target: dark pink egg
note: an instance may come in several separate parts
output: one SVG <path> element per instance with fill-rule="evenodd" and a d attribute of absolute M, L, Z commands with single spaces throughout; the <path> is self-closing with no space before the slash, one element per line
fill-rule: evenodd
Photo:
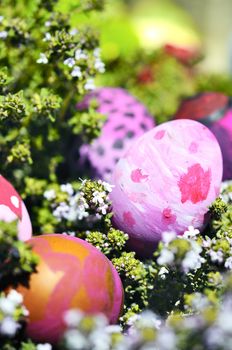
<path fill-rule="evenodd" d="M 224 95 L 220 93 L 212 92 L 207 92 L 194 96 L 183 101 L 178 110 L 175 116 L 175 119 L 189 119 L 196 120 L 202 123 L 208 127 L 213 133 L 217 139 L 219 143 L 222 152 L 223 160 L 223 180 L 232 179 L 232 106 L 231 101 L 228 96 Z"/>
<path fill-rule="evenodd" d="M 77 105 L 79 110 L 85 109 L 89 104 L 92 99 L 96 99 L 99 105 L 97 111 L 102 114 L 106 115 L 107 119 L 102 129 L 101 135 L 90 145 L 86 144 L 82 145 L 80 149 L 80 164 L 88 162 L 93 170 L 94 175 L 99 178 L 108 179 L 113 170 L 115 165 L 120 157 L 123 155 L 130 145 L 133 140 L 155 126 L 154 119 L 148 112 L 144 105 L 139 102 L 125 90 L 121 88 L 116 88 L 104 87 L 106 88 L 101 88 L 87 95 L 83 101 Z"/>
<path fill-rule="evenodd" d="M 23 241 L 30 239 L 32 235 L 32 228 L 30 218 L 24 203 L 19 195 L 12 185 L 0 174 L 0 220 L 8 222 L 11 222 L 18 219 L 18 238 Z"/>

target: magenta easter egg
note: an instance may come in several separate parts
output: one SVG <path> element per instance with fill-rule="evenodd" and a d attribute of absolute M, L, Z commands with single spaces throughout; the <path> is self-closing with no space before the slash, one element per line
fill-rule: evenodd
<path fill-rule="evenodd" d="M 88 243 L 80 239 L 60 234 L 50 234 L 34 237 L 28 242 L 40 259 L 37 269 L 37 273 L 31 275 L 28 288 L 23 287 L 17 288 L 24 298 L 24 303 L 29 312 L 29 319 L 27 327 L 27 333 L 34 341 L 56 343 L 61 338 L 65 330 L 64 318 L 64 314 L 67 310 L 75 308 L 89 314 L 104 313 L 108 319 L 110 323 L 116 323 L 121 312 L 123 304 L 123 290 L 120 278 L 116 270 L 108 259 L 97 249 Z"/>
<path fill-rule="evenodd" d="M 219 189 L 222 177 L 222 158 L 220 148 L 216 139 L 207 127 L 195 121 L 187 120 L 178 120 L 161 124 L 137 139 L 117 164 L 113 173 L 112 182 L 115 186 L 111 194 L 115 225 L 129 234 L 131 247 L 142 255 L 148 255 L 155 247 L 163 231 L 173 231 L 177 234 L 182 234 L 191 225 L 201 230 L 205 223 L 205 216 L 208 211 L 208 207 L 219 194 Z"/>
<path fill-rule="evenodd" d="M 98 107 L 97 111 L 102 114 L 106 115 L 107 119 L 102 129 L 101 135 L 90 145 L 86 144 L 82 145 L 80 149 L 80 163 L 88 162 L 93 170 L 94 175 L 99 178 L 108 179 L 117 161 L 124 153 L 134 139 L 155 126 L 154 119 L 149 114 L 144 105 L 139 102 L 125 90 L 120 88 L 110 88 L 108 87 L 99 89 L 85 97 L 84 101 L 77 105 L 79 110 L 87 107 L 92 99 L 97 99 Z"/>
<path fill-rule="evenodd" d="M 228 96 L 226 96 L 220 93 L 212 92 L 207 92 L 194 96 L 183 101 L 180 107 L 175 116 L 175 119 L 191 119 L 196 120 L 202 123 L 208 127 L 213 133 L 217 139 L 221 148 L 223 159 L 223 180 L 232 179 L 232 106 L 231 101 Z"/>
<path fill-rule="evenodd" d="M 0 220 L 4 221 L 9 222 L 16 220 L 18 220 L 18 238 L 23 241 L 30 239 L 32 235 L 32 228 L 30 218 L 24 203 L 19 195 L 12 185 L 0 174 Z"/>

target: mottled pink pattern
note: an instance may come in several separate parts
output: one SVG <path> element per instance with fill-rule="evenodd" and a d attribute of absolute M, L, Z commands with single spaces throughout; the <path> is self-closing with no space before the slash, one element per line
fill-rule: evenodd
<path fill-rule="evenodd" d="M 189 167 L 186 174 L 181 175 L 178 185 L 181 193 L 181 202 L 184 203 L 188 200 L 195 204 L 203 201 L 207 198 L 210 187 L 211 181 L 211 170 L 204 171 L 200 164 L 197 163 Z"/>
<path fill-rule="evenodd" d="M 23 241 L 29 240 L 32 235 L 32 228 L 30 218 L 24 203 L 19 195 L 12 185 L 0 174 L 0 220 L 7 221 L 5 222 L 10 222 L 18 219 L 18 238 Z"/>
<path fill-rule="evenodd" d="M 106 115 L 107 120 L 102 129 L 101 135 L 90 145 L 86 144 L 80 147 L 80 167 L 87 159 L 95 172 L 96 177 L 108 179 L 114 168 L 115 164 L 123 155 L 133 140 L 155 126 L 154 120 L 149 114 L 145 107 L 125 90 L 120 88 L 110 88 L 108 87 L 99 89 L 88 95 L 86 97 L 82 103 L 78 104 L 78 109 L 82 109 L 87 107 L 90 100 L 94 98 L 98 101 L 99 105 L 98 110 L 99 113 Z"/>
<path fill-rule="evenodd" d="M 27 332 L 30 337 L 37 341 L 48 341 L 55 344 L 63 334 L 65 327 L 63 320 L 64 312 L 70 309 L 72 304 L 73 298 L 75 298 L 81 288 L 85 291 L 86 297 L 90 304 L 88 309 L 85 307 L 84 311 L 92 314 L 101 312 L 105 314 L 111 323 L 117 322 L 123 303 L 123 290 L 121 281 L 117 272 L 112 264 L 103 254 L 90 244 L 80 239 L 64 235 L 54 234 L 35 237 L 28 242 L 35 246 L 35 251 L 49 267 L 54 272 L 62 272 L 63 275 L 50 294 L 43 319 L 29 322 L 27 328 Z M 64 247 L 67 240 L 72 241 L 76 246 L 77 255 L 72 255 L 71 253 L 63 252 L 61 248 L 54 249 L 52 245 L 52 238 L 63 240 Z M 87 248 L 89 254 L 82 261 L 78 259 L 78 251 L 82 247 Z M 39 306 L 39 294 L 34 297 Z M 111 279 L 111 287 L 109 290 L 109 279 Z M 81 305 L 76 306 L 83 310 Z M 46 286 L 41 285 L 41 290 Z M 44 281 L 45 284 L 50 281 Z M 43 238 L 48 236 L 48 239 Z"/>
<path fill-rule="evenodd" d="M 216 197 L 215 189 L 220 187 L 222 176 L 222 158 L 220 148 L 216 139 L 208 128 L 198 122 L 189 120 L 176 120 L 159 125 L 136 140 L 116 166 L 112 178 L 112 182 L 115 186 L 111 194 L 111 199 L 113 204 L 114 218 L 115 225 L 129 234 L 131 246 L 141 254 L 148 255 L 160 238 L 163 231 L 173 231 L 181 235 L 192 223 L 197 228 L 202 229 L 205 223 L 205 219 L 208 207 Z M 140 169 L 142 174 L 148 175 L 146 181 L 134 182 L 130 174 L 136 169 Z M 163 138 L 154 135 L 160 135 L 162 130 Z"/>
<path fill-rule="evenodd" d="M 132 171 L 131 174 L 131 178 L 133 182 L 138 182 L 136 183 L 144 181 L 148 179 L 148 175 L 144 175 L 142 174 L 142 170 L 140 169 L 136 169 Z"/>

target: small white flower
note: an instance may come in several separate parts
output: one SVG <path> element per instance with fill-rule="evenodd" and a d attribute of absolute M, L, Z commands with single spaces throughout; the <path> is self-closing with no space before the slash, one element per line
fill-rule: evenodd
<path fill-rule="evenodd" d="M 45 24 L 46 27 L 50 27 L 51 25 L 51 21 L 46 21 Z"/>
<path fill-rule="evenodd" d="M 94 49 L 93 54 L 94 57 L 99 58 L 101 53 L 101 49 L 98 47 Z"/>
<path fill-rule="evenodd" d="M 56 193 L 54 189 L 51 189 L 44 192 L 44 197 L 48 200 L 52 200 L 56 198 Z"/>
<path fill-rule="evenodd" d="M 189 238 L 193 238 L 197 236 L 197 234 L 198 236 L 200 232 L 199 230 L 194 228 L 193 226 L 189 226 L 188 228 L 189 229 L 185 231 L 183 235 L 183 237 L 188 239 Z"/>
<path fill-rule="evenodd" d="M 36 346 L 36 350 L 52 350 L 52 348 L 51 344 L 47 343 L 43 344 L 39 344 Z"/>
<path fill-rule="evenodd" d="M 72 196 L 74 192 L 73 186 L 69 183 L 65 184 L 62 184 L 60 187 L 62 192 L 66 192 L 68 195 Z"/>
<path fill-rule="evenodd" d="M 113 188 L 116 186 L 110 184 L 107 182 L 99 180 L 98 183 L 102 184 L 106 192 L 111 193 Z"/>
<path fill-rule="evenodd" d="M 75 65 L 75 60 L 74 59 L 70 57 L 71 58 L 66 58 L 68 59 L 64 60 L 64 64 L 71 68 Z"/>
<path fill-rule="evenodd" d="M 232 256 L 228 258 L 227 258 L 224 265 L 226 269 L 227 268 L 231 270 L 232 270 Z"/>
<path fill-rule="evenodd" d="M 48 63 L 48 59 L 44 53 L 40 53 L 40 57 L 36 62 L 40 64 L 47 64 Z"/>
<path fill-rule="evenodd" d="M 3 319 L 0 324 L 0 333 L 7 336 L 12 337 L 16 334 L 17 330 L 21 327 L 20 326 L 14 319 L 10 317 L 7 317 Z"/>
<path fill-rule="evenodd" d="M 182 262 L 182 267 L 184 271 L 184 272 L 188 273 L 191 270 L 195 270 L 200 268 L 202 263 L 205 261 L 199 254 L 192 250 L 188 252 L 187 253 L 185 257 Z"/>
<path fill-rule="evenodd" d="M 102 215 L 106 215 L 107 214 L 108 206 L 107 204 L 103 204 L 101 205 L 100 205 L 98 209 L 101 213 Z"/>
<path fill-rule="evenodd" d="M 79 350 L 88 349 L 89 347 L 89 342 L 87 337 L 85 336 L 79 331 L 75 329 L 71 329 L 67 331 L 66 330 L 65 337 L 66 345 L 68 349 L 73 350 Z"/>
<path fill-rule="evenodd" d="M 44 42 L 49 41 L 50 41 L 52 37 L 50 33 L 48 32 L 44 34 L 46 35 L 45 36 L 43 40 Z"/>
<path fill-rule="evenodd" d="M 6 315 L 13 315 L 15 311 L 15 305 L 12 301 L 7 299 L 8 298 L 2 297 L 0 300 L 0 310 Z"/>
<path fill-rule="evenodd" d="M 215 251 L 211 249 L 208 253 L 212 261 L 212 262 L 216 262 L 221 263 L 223 262 L 223 257 L 224 259 L 223 252 L 221 250 Z"/>
<path fill-rule="evenodd" d="M 173 252 L 172 252 L 167 249 L 162 249 L 161 253 L 158 259 L 157 258 L 157 263 L 160 265 L 166 265 L 171 264 L 174 260 L 174 256 Z"/>
<path fill-rule="evenodd" d="M 84 89 L 88 91 L 89 89 L 90 91 L 95 89 L 94 79 L 90 78 L 88 79 L 87 80 L 84 86 Z"/>
<path fill-rule="evenodd" d="M 18 306 L 23 303 L 23 298 L 22 294 L 19 293 L 15 290 L 11 290 L 7 296 L 7 299 L 11 302 L 16 306 Z"/>
<path fill-rule="evenodd" d="M 75 36 L 78 32 L 79 31 L 75 28 L 73 29 L 69 32 L 71 34 L 69 35 Z"/>
<path fill-rule="evenodd" d="M 75 52 L 75 59 L 78 61 L 82 59 L 87 59 L 88 57 L 86 53 L 84 53 L 81 49 L 77 49 Z"/>
<path fill-rule="evenodd" d="M 138 323 L 139 327 L 145 328 L 149 327 L 153 328 L 160 329 L 162 323 L 160 319 L 154 312 L 150 311 L 143 311 L 145 312 L 141 313 L 141 317 L 139 319 Z"/>
<path fill-rule="evenodd" d="M 165 279 L 166 278 L 166 274 L 170 273 L 169 272 L 167 268 L 163 266 L 163 268 L 162 266 L 158 274 L 161 278 L 161 279 Z"/>
<path fill-rule="evenodd" d="M 75 309 L 71 309 L 66 312 L 65 312 L 64 316 L 64 320 L 65 324 L 69 327 L 77 327 L 82 319 L 83 317 L 83 313 L 80 311 Z"/>
<path fill-rule="evenodd" d="M 106 196 L 106 193 L 104 192 L 94 191 L 93 194 L 92 202 L 96 204 L 99 203 L 99 204 L 103 204 Z"/>
<path fill-rule="evenodd" d="M 72 78 L 73 77 L 77 77 L 81 78 L 82 77 L 82 73 L 80 67 L 78 66 L 74 66 L 74 68 L 71 73 Z"/>
<path fill-rule="evenodd" d="M 162 241 L 166 244 L 167 244 L 174 240 L 174 238 L 175 240 L 177 236 L 175 232 L 169 231 L 171 232 L 165 231 L 163 232 L 162 233 Z"/>
<path fill-rule="evenodd" d="M 163 328 L 159 330 L 157 337 L 156 343 L 157 345 L 157 349 L 168 350 L 177 350 L 177 338 L 174 332 L 171 328 L 167 327 L 163 327 Z"/>
<path fill-rule="evenodd" d="M 100 72 L 100 73 L 104 73 L 105 71 L 105 64 L 100 60 L 102 59 L 96 59 L 94 66 L 96 70 Z"/>
<path fill-rule="evenodd" d="M 204 240 L 203 238 L 202 246 L 205 248 L 210 248 L 212 244 L 212 241 L 207 235 Z"/>
<path fill-rule="evenodd" d="M 4 39 L 7 38 L 8 34 L 7 31 L 0 31 L 0 38 Z"/>

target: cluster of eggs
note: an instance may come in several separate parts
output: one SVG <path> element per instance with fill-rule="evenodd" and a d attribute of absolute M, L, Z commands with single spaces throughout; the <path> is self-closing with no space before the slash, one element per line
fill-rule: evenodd
<path fill-rule="evenodd" d="M 229 100 L 222 95 L 216 101 L 213 95 L 202 95 L 183 103 L 174 120 L 155 127 L 154 119 L 150 116 L 145 107 L 126 91 L 119 88 L 101 88 L 88 95 L 77 107 L 81 109 L 87 108 L 92 98 L 97 99 L 99 112 L 108 116 L 101 134 L 91 145 L 81 145 L 79 164 L 84 164 L 86 157 L 94 170 L 94 176 L 108 180 L 111 175 L 111 182 L 114 186 L 111 196 L 114 225 L 129 234 L 129 244 L 139 255 L 148 256 L 153 252 L 164 231 L 173 232 L 181 235 L 190 225 L 203 230 L 208 218 L 208 207 L 219 194 L 224 160 L 224 169 L 231 169 L 231 164 L 226 168 L 227 161 L 223 144 L 228 139 L 220 137 L 221 130 L 225 127 L 231 140 L 232 130 L 230 120 L 232 113 L 229 107 Z M 93 246 L 78 238 L 57 234 L 44 235 L 31 238 L 32 233 L 30 219 L 23 201 L 13 187 L 1 175 L 0 180 L 0 219 L 8 221 L 19 219 L 18 237 L 32 245 L 34 252 L 41 258 L 36 273 L 32 274 L 29 283 L 29 288 L 19 287 L 19 291 L 23 294 L 25 303 L 30 313 L 27 331 L 29 336 L 36 341 L 47 341 L 55 344 L 64 332 L 63 313 L 70 308 L 78 308 L 87 313 L 103 312 L 112 324 L 116 322 L 122 309 L 123 301 L 123 290 L 119 275 L 109 260 Z M 199 101 L 203 103 L 204 109 L 199 108 Z M 219 142 L 222 148 L 223 161 Z M 212 131 L 203 124 L 207 124 Z"/>

